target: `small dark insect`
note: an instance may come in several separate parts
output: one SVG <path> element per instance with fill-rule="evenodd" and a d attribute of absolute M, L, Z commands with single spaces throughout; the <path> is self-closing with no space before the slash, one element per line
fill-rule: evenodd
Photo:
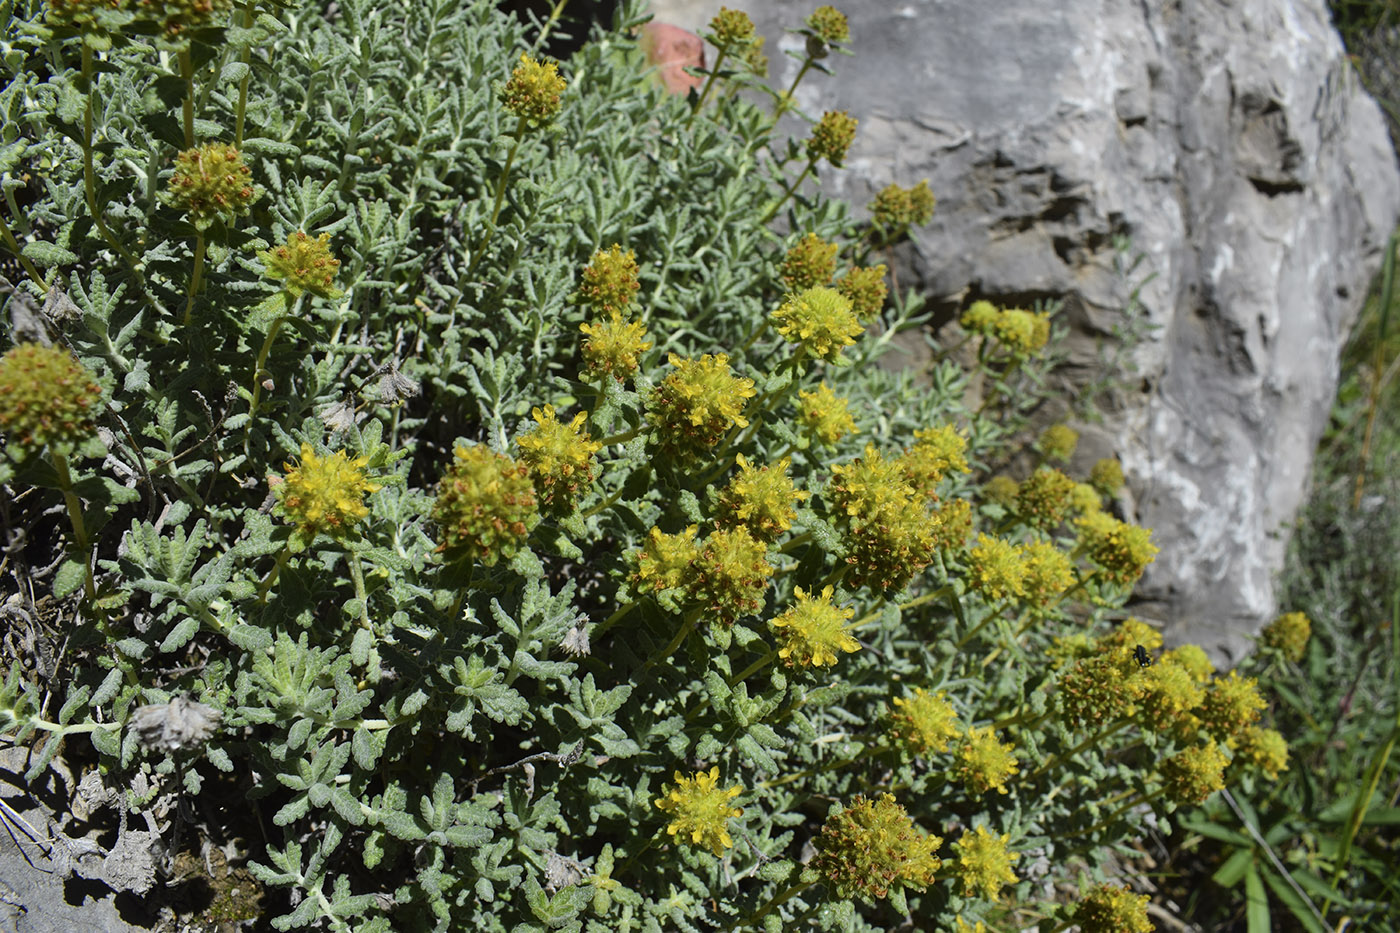
<path fill-rule="evenodd" d="M 1142 645 L 1136 645 L 1132 656 L 1141 668 L 1145 668 L 1151 665 L 1153 662 L 1146 650 Z"/>

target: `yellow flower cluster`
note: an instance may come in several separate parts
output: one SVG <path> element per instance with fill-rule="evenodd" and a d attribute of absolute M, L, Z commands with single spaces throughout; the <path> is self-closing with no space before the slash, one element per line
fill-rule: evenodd
<path fill-rule="evenodd" d="M 883 263 L 872 267 L 854 267 L 847 271 L 836 283 L 837 290 L 851 301 L 853 310 L 860 323 L 869 323 L 879 316 L 883 309 L 888 293 L 888 289 L 885 283 L 886 267 Z"/>
<path fill-rule="evenodd" d="M 829 446 L 836 444 L 841 438 L 855 430 L 854 420 L 849 411 L 847 398 L 835 396 L 826 383 L 822 382 L 814 392 L 799 390 L 798 420 L 805 430 L 817 443 Z"/>
<path fill-rule="evenodd" d="M 506 110 L 522 120 L 536 124 L 546 123 L 555 116 L 561 105 L 561 95 L 568 85 L 558 73 L 558 64 L 553 62 L 539 63 L 527 53 L 522 53 L 519 62 L 503 89 L 502 102 Z"/>
<path fill-rule="evenodd" d="M 1261 637 L 1261 643 L 1280 652 L 1287 659 L 1296 663 L 1302 660 L 1311 634 L 1311 624 L 1309 619 L 1303 612 L 1292 612 L 1280 616 L 1264 628 Z"/>
<path fill-rule="evenodd" d="M 1054 468 L 1042 466 L 1020 484 L 1017 496 L 1017 511 L 1031 526 L 1044 530 L 1052 530 L 1063 521 L 1071 507 L 1073 494 L 1076 483 L 1064 473 Z"/>
<path fill-rule="evenodd" d="M 927 180 L 923 180 L 917 186 L 905 189 L 893 183 L 879 191 L 869 207 L 878 242 L 888 242 L 899 238 L 912 227 L 925 225 L 931 220 L 936 202 L 935 198 L 929 188 Z"/>
<path fill-rule="evenodd" d="M 805 491 L 796 490 L 788 473 L 791 461 L 788 457 L 773 466 L 754 467 L 742 453 L 735 458 L 740 471 L 720 494 L 719 509 L 722 523 L 742 525 L 747 528 L 757 540 L 770 543 L 789 529 L 796 514 L 795 505 L 811 495 Z"/>
<path fill-rule="evenodd" d="M 480 445 L 456 448 L 454 462 L 440 481 L 431 519 L 439 526 L 441 535 L 437 550 L 455 558 L 479 560 L 488 567 L 514 555 L 539 519 L 536 497 L 527 467 Z"/>
<path fill-rule="evenodd" d="M 859 644 L 846 629 L 846 622 L 855 615 L 853 609 L 836 607 L 832 602 L 834 587 L 827 585 L 818 597 L 804 592 L 801 587 L 795 587 L 797 604 L 769 622 L 770 626 L 776 629 L 781 642 L 777 655 L 790 667 L 821 667 L 834 665 L 838 659 L 837 650 L 849 653 L 859 650 Z"/>
<path fill-rule="evenodd" d="M 1008 476 L 1000 474 L 989 479 L 982 487 L 982 497 L 987 502 L 997 504 L 1009 509 L 1014 506 L 1019 490 L 1019 482 Z"/>
<path fill-rule="evenodd" d="M 937 486 L 949 472 L 971 472 L 966 459 L 967 440 L 954 426 L 946 424 L 930 428 L 915 430 L 915 442 L 900 459 L 900 464 L 909 483 L 924 496 L 932 501 L 937 499 Z"/>
<path fill-rule="evenodd" d="M 5 434 L 12 451 L 23 456 L 46 445 L 72 446 L 92 434 L 94 415 L 101 403 L 102 392 L 89 371 L 65 348 L 30 342 L 14 346 L 0 358 L 0 433 Z"/>
<path fill-rule="evenodd" d="M 1216 791 L 1224 788 L 1224 770 L 1229 761 L 1214 741 L 1203 744 L 1190 745 L 1161 763 L 1160 768 L 1164 790 L 1168 798 L 1180 804 L 1199 804 Z"/>
<path fill-rule="evenodd" d="M 1158 548 L 1151 543 L 1149 530 L 1125 523 L 1104 512 L 1086 513 L 1074 522 L 1080 530 L 1080 545 L 1089 558 L 1101 568 L 1106 579 L 1124 585 L 1134 584 L 1158 552 Z"/>
<path fill-rule="evenodd" d="M 328 244 L 331 236 L 324 232 L 312 240 L 304 231 L 289 235 L 285 244 L 258 254 L 265 264 L 265 273 L 268 277 L 282 282 L 282 289 L 295 298 L 307 292 L 330 299 L 338 298 L 343 294 L 332 283 L 341 263 L 331 255 Z"/>
<path fill-rule="evenodd" d="M 976 545 L 970 549 L 968 556 L 969 586 L 989 602 L 1025 595 L 1026 567 L 1019 548 L 1007 540 L 979 533 Z"/>
<path fill-rule="evenodd" d="M 831 362 L 840 361 L 843 347 L 853 345 L 864 329 L 854 314 L 851 301 L 836 290 L 825 286 L 816 286 L 790 296 L 770 315 L 779 334 L 798 344 L 810 355 Z"/>
<path fill-rule="evenodd" d="M 366 494 L 378 491 L 381 486 L 368 480 L 364 470 L 368 462 L 364 456 L 351 460 L 343 449 L 325 457 L 317 455 L 311 445 L 303 443 L 300 448 L 300 465 L 284 464 L 287 474 L 276 490 L 281 511 L 297 528 L 297 535 L 306 543 L 322 532 L 334 538 L 346 538 L 354 532 L 354 527 L 370 513 L 363 500 Z"/>
<path fill-rule="evenodd" d="M 633 250 L 622 251 L 620 244 L 613 244 L 607 251 L 599 250 L 593 254 L 590 264 L 583 270 L 579 293 L 580 299 L 595 311 L 606 316 L 624 313 L 633 300 L 640 287 L 639 270 Z"/>
<path fill-rule="evenodd" d="M 815 842 L 818 851 L 811 864 L 841 899 L 856 896 L 872 899 L 885 898 L 892 887 L 922 890 L 934 881 L 942 862 L 934 853 L 942 842 L 941 838 L 927 834 L 917 827 L 891 794 L 885 793 L 876 802 L 859 795 L 847 808 L 829 816 Z"/>
<path fill-rule="evenodd" d="M 908 698 L 893 698 L 887 718 L 889 735 L 895 746 L 908 755 L 917 757 L 947 750 L 950 741 L 958 734 L 956 713 L 943 691 L 931 694 L 922 688 L 915 688 L 913 696 Z"/>
<path fill-rule="evenodd" d="M 717 444 L 732 427 L 747 427 L 748 421 L 742 413 L 748 399 L 757 394 L 752 380 L 732 374 L 727 354 L 703 355 L 699 360 L 685 359 L 671 353 L 669 360 L 673 370 L 651 393 L 647 401 L 648 417 L 657 435 L 662 450 L 682 456 L 696 456 Z"/>
<path fill-rule="evenodd" d="M 1061 595 L 1073 586 L 1076 580 L 1073 563 L 1070 556 L 1048 541 L 1035 540 L 1020 546 L 1024 574 L 1022 584 L 1026 602 L 1031 609 L 1041 610 L 1051 607 Z"/>
<path fill-rule="evenodd" d="M 1216 678 L 1209 686 L 1197 714 L 1203 727 L 1217 740 L 1231 745 L 1236 737 L 1255 724 L 1266 704 L 1258 691 L 1257 679 L 1251 677 L 1241 678 L 1233 669 L 1224 678 Z"/>
<path fill-rule="evenodd" d="M 1134 894 L 1126 888 L 1114 885 L 1098 884 L 1084 894 L 1073 913 L 1073 922 L 1080 925 L 1082 933 L 1152 933 L 1154 926 L 1148 918 L 1146 911 L 1150 896 Z"/>
<path fill-rule="evenodd" d="M 1286 740 L 1279 732 L 1273 729 L 1250 727 L 1242 732 L 1237 740 L 1236 756 L 1232 764 L 1253 767 L 1270 780 L 1275 780 L 1282 771 L 1287 770 L 1289 754 Z"/>
<path fill-rule="evenodd" d="M 781 267 L 780 275 L 788 291 L 797 292 L 828 284 L 835 274 L 838 245 L 824 240 L 813 232 L 802 237 L 786 254 Z"/>
<path fill-rule="evenodd" d="M 699 550 L 684 580 L 688 596 L 714 615 L 717 622 L 728 625 L 741 616 L 757 613 L 762 607 L 766 588 L 775 568 L 766 561 L 767 546 L 752 536 L 746 527 L 741 526 L 729 529 L 717 529 L 708 536 Z"/>
<path fill-rule="evenodd" d="M 636 569 L 631 578 L 632 585 L 640 593 L 657 592 L 681 586 L 687 580 L 690 564 L 698 557 L 699 550 L 696 539 L 698 527 L 693 525 L 678 534 L 666 534 L 652 527 L 642 548 L 633 554 Z"/>
<path fill-rule="evenodd" d="M 250 181 L 251 172 L 237 149 L 227 144 L 211 143 L 177 153 L 175 170 L 168 183 L 165 199 L 171 206 L 185 213 L 193 225 L 200 230 L 205 230 L 218 220 L 230 221 L 236 216 L 247 212 L 259 193 Z"/>
<path fill-rule="evenodd" d="M 1065 424 L 1056 424 L 1045 429 L 1037 439 L 1036 447 L 1046 459 L 1064 462 L 1068 461 L 1077 447 L 1079 439 L 1079 433 Z"/>
<path fill-rule="evenodd" d="M 1014 745 L 999 742 L 992 727 L 980 728 L 971 727 L 963 736 L 956 750 L 956 763 L 952 769 L 971 793 L 980 794 L 993 789 L 1002 794 L 1009 793 L 1006 784 L 1018 771 L 1019 765 L 1014 753 Z"/>
<path fill-rule="evenodd" d="M 747 13 L 721 7 L 719 13 L 710 20 L 711 40 L 720 50 L 726 50 L 733 46 L 742 46 L 751 43 L 755 37 L 755 26 Z"/>
<path fill-rule="evenodd" d="M 972 528 L 972 507 L 969 501 L 961 498 L 944 501 L 939 508 L 934 509 L 929 518 L 929 529 L 933 545 L 937 549 L 943 551 L 954 551 L 962 549 Z"/>
<path fill-rule="evenodd" d="M 725 849 L 732 847 L 733 841 L 728 829 L 728 820 L 742 816 L 743 809 L 730 806 L 730 801 L 743 792 L 740 784 L 726 789 L 719 786 L 719 767 L 714 765 L 709 772 L 697 771 L 689 778 L 677 770 L 673 775 L 677 786 L 654 800 L 654 806 L 672 816 L 667 829 L 668 834 L 688 842 L 692 846 L 708 848 L 715 856 L 722 855 Z"/>
<path fill-rule="evenodd" d="M 954 871 L 962 881 L 964 896 L 978 896 L 992 900 L 998 899 L 1002 886 L 1014 883 L 1018 880 L 1010 865 L 1021 858 L 1019 854 L 1006 851 L 1010 836 L 991 832 L 984 826 L 979 826 L 973 831 L 968 831 L 952 846 L 959 852 Z"/>
<path fill-rule="evenodd" d="M 586 338 L 582 347 L 583 367 L 579 379 L 589 383 L 610 378 L 622 382 L 638 369 L 640 354 L 653 345 L 645 339 L 645 328 L 641 323 L 625 321 L 621 313 L 615 312 L 607 319 L 599 322 L 581 324 L 580 329 Z"/>
<path fill-rule="evenodd" d="M 829 5 L 823 5 L 816 10 L 808 17 L 806 24 L 822 41 L 828 44 L 844 43 L 849 40 L 849 28 L 845 15 Z"/>
<path fill-rule="evenodd" d="M 878 590 L 900 589 L 933 558 L 933 538 L 922 497 L 908 484 L 898 461 L 887 460 L 871 445 L 867 445 L 864 456 L 848 464 L 833 466 L 827 492 L 845 541 L 850 580 L 855 586 L 868 585 Z"/>
<path fill-rule="evenodd" d="M 521 450 L 520 462 L 528 469 L 541 503 L 565 511 L 572 510 L 579 494 L 593 479 L 593 455 L 602 447 L 582 428 L 587 419 L 587 412 L 578 412 L 568 425 L 558 421 L 553 405 L 546 405 L 543 410 L 536 408 L 531 412 L 537 426 L 518 438 L 517 443 Z"/>
<path fill-rule="evenodd" d="M 1121 463 L 1117 459 L 1105 458 L 1097 461 L 1091 469 L 1088 479 L 1089 484 L 1100 493 L 1105 496 L 1113 496 L 1122 486 L 1125 481 Z"/>
<path fill-rule="evenodd" d="M 1049 312 L 1035 313 L 1019 309 L 999 309 L 989 301 L 979 300 L 971 305 L 960 318 L 960 322 L 965 330 L 993 339 L 1015 356 L 1025 356 L 1043 348 L 1048 341 L 1050 333 Z"/>
<path fill-rule="evenodd" d="M 810 136 L 806 146 L 808 158 L 813 162 L 825 159 L 834 167 L 840 168 L 854 137 L 858 121 L 845 111 L 826 111 Z"/>

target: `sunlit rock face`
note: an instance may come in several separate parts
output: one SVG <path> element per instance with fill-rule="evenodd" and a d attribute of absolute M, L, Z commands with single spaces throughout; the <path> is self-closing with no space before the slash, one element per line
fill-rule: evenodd
<path fill-rule="evenodd" d="M 1139 586 L 1136 613 L 1166 626 L 1171 641 L 1199 641 L 1219 655 L 1237 657 L 1275 610 L 1274 587 L 1296 511 L 1305 498 L 1312 454 L 1335 393 L 1338 356 L 1400 210 L 1400 174 L 1377 105 L 1361 90 L 1321 0 L 1184 1 L 1169 3 L 1015 0 L 846 0 L 855 58 L 831 57 L 837 78 L 809 74 L 796 95 L 806 113 L 845 109 L 861 121 L 845 170 L 824 175 L 826 190 L 861 205 L 890 181 L 908 186 L 926 177 L 939 200 L 935 220 L 896 253 L 900 284 L 921 287 L 948 316 L 977 297 L 1025 306 L 1036 300 L 1059 300 L 1072 333 L 1066 397 L 1101 370 L 1101 348 L 1135 290 L 1152 331 L 1135 352 L 1133 383 L 1110 402 L 1107 425 L 1086 427 L 1074 468 L 1081 472 L 1102 455 L 1121 458 L 1130 481 L 1119 507 L 1127 518 L 1152 528 L 1161 552 Z M 787 86 L 799 64 L 780 50 L 798 50 L 801 38 L 783 32 L 812 12 L 813 1 L 765 0 L 747 7 L 767 40 L 773 84 Z M 653 0 L 658 18 L 699 32 L 722 4 L 696 0 Z M 1142 261 L 1125 275 L 1118 243 Z"/>

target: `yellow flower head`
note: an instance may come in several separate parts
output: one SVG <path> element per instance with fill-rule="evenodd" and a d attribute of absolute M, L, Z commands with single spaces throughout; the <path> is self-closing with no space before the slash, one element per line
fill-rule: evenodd
<path fill-rule="evenodd" d="M 1018 762 L 1014 754 L 1014 745 L 1001 743 L 996 737 L 993 728 L 969 728 L 960 742 L 956 752 L 957 762 L 953 770 L 971 792 L 980 794 L 992 789 L 1001 794 L 1009 793 L 1004 783 L 1018 772 Z"/>
<path fill-rule="evenodd" d="M 985 826 L 978 826 L 975 831 L 967 831 L 953 846 L 959 852 L 954 872 L 962 879 L 964 896 L 977 896 L 992 900 L 998 900 L 1003 885 L 1016 883 L 1017 878 L 1010 864 L 1020 859 L 1019 854 L 1006 851 L 1010 836 L 1005 834 L 1001 835 L 988 831 Z"/>
<path fill-rule="evenodd" d="M 698 528 L 693 525 L 678 534 L 665 534 L 656 528 L 652 528 L 643 547 L 633 555 L 637 568 L 632 577 L 633 587 L 640 593 L 656 592 L 680 586 L 687 577 L 690 566 L 700 552 L 695 540 Z"/>
<path fill-rule="evenodd" d="M 514 555 L 539 519 L 536 497 L 527 467 L 480 445 L 456 448 L 453 463 L 439 483 L 431 516 L 442 532 L 437 551 L 461 554 L 461 558 L 479 560 L 488 567 Z"/>
<path fill-rule="evenodd" d="M 297 528 L 297 536 L 308 542 L 320 532 L 335 538 L 345 538 L 354 532 L 354 526 L 368 516 L 369 510 L 364 504 L 364 495 L 380 490 L 381 486 L 368 480 L 364 471 L 368 458 L 350 459 L 343 450 L 326 457 L 318 456 L 309 444 L 303 443 L 300 448 L 300 465 L 283 464 L 288 473 L 276 489 L 281 511 Z"/>
<path fill-rule="evenodd" d="M 1131 714 L 1136 696 L 1135 679 L 1139 671 L 1129 652 L 1118 649 L 1100 650 L 1097 654 L 1080 658 L 1060 674 L 1056 689 L 1056 707 L 1063 721 L 1070 726 L 1086 725 L 1092 729 L 1101 728 Z"/>
<path fill-rule="evenodd" d="M 998 504 L 1008 509 L 1014 507 L 1019 490 L 1019 483 L 1011 477 L 999 474 L 989 479 L 982 487 L 982 495 L 985 502 Z"/>
<path fill-rule="evenodd" d="M 843 347 L 853 345 L 864 329 L 853 313 L 851 301 L 836 290 L 825 286 L 817 286 L 789 296 L 771 315 L 779 334 L 800 345 L 811 355 L 829 362 L 839 361 Z"/>
<path fill-rule="evenodd" d="M 789 667 L 818 667 L 834 665 L 838 659 L 837 651 L 853 652 L 859 649 L 859 643 L 846 631 L 845 624 L 854 614 L 854 610 L 838 608 L 832 604 L 833 587 L 827 585 L 817 598 L 796 587 L 797 604 L 769 622 L 783 642 L 777 654 Z"/>
<path fill-rule="evenodd" d="M 1205 729 L 1218 740 L 1230 744 L 1236 736 L 1255 724 L 1266 704 L 1258 691 L 1257 679 L 1251 677 L 1242 678 L 1233 670 L 1226 676 L 1215 679 L 1208 688 L 1200 709 L 1197 713 Z"/>
<path fill-rule="evenodd" d="M 226 222 L 247 211 L 260 193 L 250 182 L 251 172 L 237 149 L 227 144 L 211 143 L 180 152 L 176 157 L 176 168 L 168 183 L 165 199 L 172 207 L 185 213 L 194 226 L 202 232 L 220 218 Z"/>
<path fill-rule="evenodd" d="M 826 242 L 814 233 L 809 233 L 800 239 L 796 245 L 788 251 L 782 264 L 781 277 L 788 290 L 793 293 L 828 284 L 835 273 L 838 244 Z"/>
<path fill-rule="evenodd" d="M 766 588 L 775 568 L 766 561 L 767 545 L 752 536 L 747 527 L 740 526 L 730 529 L 718 529 L 708 536 L 691 565 L 684 581 L 689 596 L 715 615 L 718 622 L 728 625 L 740 616 L 757 613 L 762 607 Z"/>
<path fill-rule="evenodd" d="M 929 526 L 934 547 L 942 551 L 956 551 L 962 549 L 972 528 L 972 507 L 970 501 L 959 498 L 945 501 L 930 514 Z"/>
<path fill-rule="evenodd" d="M 1003 346 L 1015 355 L 1025 355 L 1037 348 L 1037 331 L 1036 316 L 1030 312 L 1019 309 L 1003 309 L 993 324 L 993 335 Z"/>
<path fill-rule="evenodd" d="M 742 793 L 742 786 L 738 785 L 726 789 L 719 787 L 719 767 L 714 765 L 709 772 L 697 771 L 689 778 L 677 770 L 673 776 L 677 786 L 653 801 L 655 806 L 670 815 L 671 821 L 667 828 L 668 834 L 693 846 L 707 848 L 717 857 L 734 844 L 727 827 L 728 820 L 742 816 L 743 809 L 730 806 L 730 801 Z"/>
<path fill-rule="evenodd" d="M 814 162 L 825 158 L 833 167 L 840 168 L 854 137 L 858 121 L 845 111 L 827 111 L 814 129 L 812 135 L 807 142 L 807 154 L 809 159 Z"/>
<path fill-rule="evenodd" d="M 1073 922 L 1079 924 L 1082 933 L 1152 933 L 1154 927 L 1146 914 L 1149 895 L 1137 895 L 1122 886 L 1099 884 L 1090 889 L 1082 898 L 1074 910 Z"/>
<path fill-rule="evenodd" d="M 806 21 L 806 25 L 824 42 L 828 44 L 843 43 L 849 41 L 849 28 L 845 15 L 830 5 L 823 5 L 813 12 Z"/>
<path fill-rule="evenodd" d="M 531 412 L 537 426 L 518 438 L 517 443 L 521 450 L 520 460 L 529 471 L 542 504 L 566 510 L 572 509 L 579 492 L 590 484 L 593 478 L 593 455 L 601 448 L 601 444 L 592 440 L 583 426 L 587 419 L 587 412 L 578 412 L 568 425 L 558 421 L 552 405 L 546 405 L 543 410 L 536 408 Z"/>
<path fill-rule="evenodd" d="M 620 313 L 614 312 L 607 320 L 579 325 L 586 338 L 582 348 L 584 367 L 580 375 L 581 381 L 590 382 L 610 378 L 621 382 L 638 369 L 640 353 L 651 348 L 652 344 L 645 340 L 645 328 L 641 323 L 624 321 Z"/>
<path fill-rule="evenodd" d="M 748 421 L 742 414 L 748 399 L 756 395 L 753 380 L 733 375 L 726 354 L 705 354 L 699 360 L 685 359 L 671 353 L 669 361 L 674 370 L 652 391 L 647 401 L 648 416 L 663 450 L 684 456 L 698 455 L 718 443 L 731 428 L 748 426 Z"/>
<path fill-rule="evenodd" d="M 1067 462 L 1073 454 L 1078 445 L 1079 433 L 1065 424 L 1056 424 L 1045 429 L 1037 439 L 1036 447 L 1046 459 L 1062 462 Z"/>
<path fill-rule="evenodd" d="M 1235 758 L 1232 764 L 1251 767 L 1259 771 L 1270 780 L 1276 780 L 1282 771 L 1287 770 L 1289 754 L 1287 741 L 1277 730 L 1257 727 L 1249 727 L 1242 732 L 1238 739 L 1238 745 Z"/>
<path fill-rule="evenodd" d="M 840 898 L 860 897 L 874 899 L 886 897 L 891 888 L 907 888 L 921 891 L 934 882 L 942 861 L 933 854 L 942 842 L 941 838 L 922 832 L 891 794 L 883 794 L 876 802 L 858 795 L 849 807 L 828 817 L 815 843 L 818 852 L 811 864 Z"/>
<path fill-rule="evenodd" d="M 1097 512 L 1102 510 L 1102 500 L 1099 491 L 1092 485 L 1088 483 L 1076 483 L 1070 495 L 1069 513 L 1073 515 L 1084 515 Z"/>
<path fill-rule="evenodd" d="M 1125 481 L 1121 463 L 1116 459 L 1105 458 L 1097 461 L 1091 469 L 1088 481 L 1102 495 L 1110 497 L 1116 494 Z"/>
<path fill-rule="evenodd" d="M 295 298 L 307 292 L 330 299 L 339 298 L 343 293 L 332 284 L 341 263 L 331 255 L 328 245 L 331 236 L 324 232 L 315 239 L 309 238 L 305 232 L 299 231 L 290 235 L 284 245 L 258 253 L 265 266 L 265 274 L 270 278 L 282 281 L 282 289 Z"/>
<path fill-rule="evenodd" d="M 970 333 L 989 336 L 994 333 L 996 324 L 1002 312 L 992 302 L 985 300 L 978 300 L 968 307 L 960 317 L 960 323 L 963 328 Z"/>
<path fill-rule="evenodd" d="M 1210 741 L 1203 745 L 1191 745 L 1160 763 L 1160 769 L 1164 791 L 1170 799 L 1180 804 L 1201 804 L 1213 793 L 1224 787 L 1224 773 L 1228 760 L 1215 742 Z"/>
<path fill-rule="evenodd" d="M 929 189 L 927 180 L 923 180 L 917 186 L 906 189 L 894 184 L 888 185 L 877 194 L 869 207 L 874 228 L 873 235 L 879 246 L 902 237 L 912 227 L 923 226 L 931 220 L 936 203 L 935 197 Z M 981 302 L 989 307 L 991 303 Z"/>
<path fill-rule="evenodd" d="M 1116 649 L 1129 652 L 1136 646 L 1140 644 L 1150 651 L 1155 651 L 1163 645 L 1163 639 L 1159 630 L 1148 623 L 1135 617 L 1129 617 L 1111 631 L 1099 637 L 1096 642 L 1101 650 L 1107 652 Z"/>
<path fill-rule="evenodd" d="M 788 457 L 773 466 L 754 467 L 741 453 L 735 458 L 740 471 L 720 494 L 719 509 L 723 523 L 744 525 L 759 541 L 770 542 L 789 529 L 796 514 L 795 505 L 810 496 L 806 491 L 796 490 L 788 473 L 791 461 Z"/>
<path fill-rule="evenodd" d="M 864 457 L 845 465 L 834 466 L 827 490 L 836 523 L 843 533 L 850 582 L 856 586 L 868 585 L 880 590 L 901 589 L 933 559 L 933 536 L 923 498 L 908 484 L 898 461 L 885 459 L 873 445 L 867 445 Z"/>
<path fill-rule="evenodd" d="M 28 342 L 15 345 L 0 358 L 0 432 L 6 436 L 10 451 L 18 458 L 46 445 L 70 447 L 93 434 L 95 415 L 101 404 L 102 392 L 89 371 L 65 348 Z"/>
<path fill-rule="evenodd" d="M 841 438 L 855 430 L 854 420 L 849 411 L 847 398 L 836 396 L 823 381 L 814 392 L 799 390 L 798 420 L 808 434 L 820 444 L 831 446 L 837 443 Z"/>
<path fill-rule="evenodd" d="M 745 46 L 753 42 L 755 37 L 755 26 L 747 13 L 721 7 L 719 12 L 710 22 L 711 40 L 720 50 L 728 50 L 732 47 Z"/>
<path fill-rule="evenodd" d="M 1158 552 L 1158 548 L 1151 543 L 1149 530 L 1122 522 L 1107 513 L 1096 512 L 1083 515 L 1075 521 L 1080 531 L 1080 545 L 1090 559 L 1100 567 L 1105 578 L 1118 584 L 1127 585 L 1135 583 Z"/>
<path fill-rule="evenodd" d="M 1159 731 L 1177 728 L 1182 717 L 1199 706 L 1204 698 L 1204 691 L 1188 669 L 1165 656 L 1132 678 L 1139 708 L 1139 718 L 1144 728 Z"/>
<path fill-rule="evenodd" d="M 837 290 L 852 302 L 853 311 L 860 323 L 868 323 L 878 317 L 882 311 L 888 294 L 888 289 L 884 281 L 887 269 L 883 263 L 872 267 L 853 267 L 835 283 Z"/>
<path fill-rule="evenodd" d="M 1016 507 L 1019 514 L 1032 526 L 1047 531 L 1055 528 L 1063 521 L 1071 507 L 1074 489 L 1077 483 L 1058 469 L 1042 466 L 1019 485 Z"/>
<path fill-rule="evenodd" d="M 918 757 L 946 750 L 950 742 L 957 734 L 957 714 L 942 690 L 932 695 L 922 688 L 915 688 L 913 696 L 908 698 L 893 698 L 887 718 L 890 738 L 897 747 L 909 755 Z"/>
<path fill-rule="evenodd" d="M 1178 665 L 1188 671 L 1197 683 L 1208 683 L 1216 670 L 1205 651 L 1200 646 L 1192 644 L 1184 644 L 1165 653 L 1159 661 L 1164 662 L 1169 661 Z"/>
<path fill-rule="evenodd" d="M 1303 612 L 1292 612 L 1280 616 L 1268 625 L 1262 632 L 1261 641 L 1265 646 L 1279 651 L 1285 658 L 1296 663 L 1302 660 L 1311 634 L 1311 624 L 1309 619 Z"/>
<path fill-rule="evenodd" d="M 614 244 L 606 251 L 599 250 L 594 253 L 590 263 L 583 271 L 579 294 L 584 303 L 605 316 L 624 313 L 640 286 L 638 278 L 639 270 L 633 250 L 622 251 L 620 244 Z"/>
<path fill-rule="evenodd" d="M 1037 610 L 1047 609 L 1054 605 L 1060 596 L 1074 585 L 1076 579 L 1072 561 L 1067 554 L 1048 541 L 1037 540 L 1020 546 L 1021 559 L 1024 570 L 1023 587 L 1026 600 L 1030 607 Z"/>
<path fill-rule="evenodd" d="M 915 444 L 906 451 L 900 461 L 906 477 L 912 486 L 928 499 L 933 500 L 937 498 L 937 487 L 943 478 L 951 472 L 971 472 L 966 459 L 967 439 L 952 425 L 946 424 L 939 426 L 915 431 Z"/>
<path fill-rule="evenodd" d="M 969 586 L 989 602 L 1025 594 L 1026 567 L 1019 549 L 1008 540 L 979 533 L 977 543 L 969 552 Z"/>
<path fill-rule="evenodd" d="M 503 89 L 502 98 L 503 105 L 507 111 L 519 118 L 537 124 L 544 124 L 553 118 L 560 108 L 560 97 L 568 85 L 559 74 L 557 62 L 539 63 L 526 53 L 522 53 L 519 62 Z"/>

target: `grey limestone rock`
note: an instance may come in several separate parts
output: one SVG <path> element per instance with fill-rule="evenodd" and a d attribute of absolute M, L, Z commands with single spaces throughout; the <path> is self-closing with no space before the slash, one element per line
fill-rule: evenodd
<path fill-rule="evenodd" d="M 1161 552 L 1138 588 L 1137 614 L 1167 626 L 1170 641 L 1195 641 L 1234 658 L 1275 611 L 1273 578 L 1281 566 L 1291 522 L 1305 497 L 1312 455 L 1335 393 L 1338 355 L 1400 212 L 1400 177 L 1379 109 L 1360 87 L 1321 0 L 1180 0 L 1169 2 L 999 0 L 845 0 L 856 58 L 830 58 L 839 76 L 805 78 L 797 97 L 807 114 L 846 109 L 861 122 L 846 170 L 825 175 L 826 190 L 860 205 L 891 181 L 907 186 L 927 177 L 939 203 L 934 219 L 899 256 L 901 283 L 919 285 L 948 316 L 976 297 L 1023 305 L 1038 299 L 1060 300 L 1073 332 L 1071 380 L 1092 379 L 1096 346 L 1148 270 L 1139 298 L 1154 332 L 1135 352 L 1140 382 L 1081 443 L 1086 457 L 1118 455 L 1129 477 L 1127 517 L 1153 529 Z M 747 6 L 768 43 L 773 83 L 786 86 L 798 64 L 780 52 L 802 41 L 783 32 L 810 14 L 817 0 L 765 0 Z M 653 0 L 656 17 L 699 32 L 721 5 L 707 0 Z M 1125 237 L 1144 258 L 1135 281 L 1115 272 L 1115 239 Z"/>

